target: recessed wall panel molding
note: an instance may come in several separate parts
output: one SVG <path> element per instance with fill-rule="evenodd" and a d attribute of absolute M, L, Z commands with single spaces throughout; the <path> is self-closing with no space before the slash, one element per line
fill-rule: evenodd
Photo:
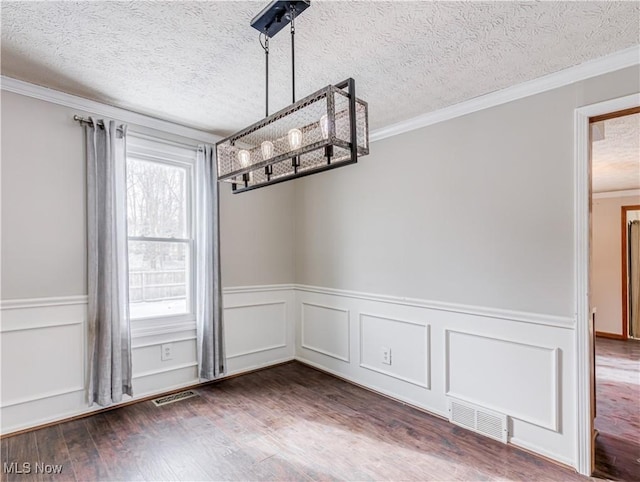
<path fill-rule="evenodd" d="M 447 395 L 506 414 L 514 418 L 555 431 L 560 431 L 558 414 L 559 400 L 559 364 L 560 350 L 556 348 L 534 345 L 462 331 L 445 330 L 445 391 Z"/>
<path fill-rule="evenodd" d="M 0 378 L 2 417 L 0 430 L 4 434 L 92 411 L 96 407 L 88 407 L 86 403 L 85 376 L 87 296 L 82 295 L 45 298 L 3 300 L 0 305 L 2 316 L 0 335 L 2 361 Z M 225 341 L 227 352 L 227 375 L 233 375 L 293 359 L 293 288 L 289 285 L 243 286 L 224 291 Z M 139 335 L 132 341 L 135 399 L 150 394 L 157 394 L 198 383 L 195 323 L 170 324 L 160 323 L 147 328 L 132 327 L 133 332 Z M 161 360 L 161 344 L 170 343 L 172 354 L 169 359 Z M 31 353 L 39 353 L 38 363 L 34 363 Z"/>
<path fill-rule="evenodd" d="M 350 362 L 350 314 L 348 309 L 306 302 L 302 302 L 301 323 L 301 347 L 346 362 Z"/>
<path fill-rule="evenodd" d="M 397 319 L 372 314 L 360 313 L 359 319 L 360 349 L 360 367 L 368 369 L 430 390 L 430 325 L 421 322 Z"/>
<path fill-rule="evenodd" d="M 287 347 L 287 328 L 286 301 L 274 301 L 272 302 L 263 302 L 224 307 L 224 314 L 226 350 L 226 358 L 230 359 L 260 352 Z"/>
<path fill-rule="evenodd" d="M 2 374 L 1 378 L 2 408 L 84 389 L 84 324 L 78 320 L 74 323 L 61 323 L 57 325 L 29 329 L 8 331 L 1 334 Z M 38 354 L 34 360 L 34 353 Z"/>
<path fill-rule="evenodd" d="M 67 417 L 75 416 L 103 408 L 98 405 L 92 407 L 88 407 L 86 401 L 86 393 L 84 389 L 57 394 L 51 394 L 51 396 L 4 407 L 2 408 L 1 429 L 3 436 L 26 428 L 58 421 Z"/>
<path fill-rule="evenodd" d="M 54 298 L 25 300 L 7 302 L 3 302 L 1 310 L 2 316 L 2 323 L 0 331 L 4 333 L 67 325 L 82 324 L 86 318 L 86 297 L 78 297 L 73 301 L 61 302 L 71 297 L 66 297 L 58 299 Z"/>

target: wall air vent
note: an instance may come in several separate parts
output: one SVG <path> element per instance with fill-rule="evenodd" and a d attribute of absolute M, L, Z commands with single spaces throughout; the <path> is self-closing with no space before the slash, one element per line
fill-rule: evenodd
<path fill-rule="evenodd" d="M 158 407 L 172 403 L 189 398 L 198 396 L 198 394 L 191 390 L 181 392 L 169 395 L 151 400 L 157 408 Z"/>
<path fill-rule="evenodd" d="M 507 420 L 507 416 L 467 402 L 463 402 L 449 398 L 449 421 L 455 424 L 499 441 L 506 443 L 508 435 Z"/>

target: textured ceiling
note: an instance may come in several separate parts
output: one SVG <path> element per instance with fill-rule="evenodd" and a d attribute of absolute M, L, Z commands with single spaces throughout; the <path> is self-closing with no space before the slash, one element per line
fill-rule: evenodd
<path fill-rule="evenodd" d="M 604 139 L 592 141 L 592 192 L 604 192 L 635 189 L 640 189 L 640 114 L 635 114 L 604 121 L 598 128 L 604 135 Z"/>
<path fill-rule="evenodd" d="M 356 79 L 358 96 L 369 102 L 371 129 L 378 128 L 572 66 L 640 43 L 639 32 L 640 2 L 376 2 L 344 1 L 328 2 L 315 0 L 296 22 L 296 82 L 298 98 L 351 76 Z M 154 1 L 14 2 L 2 0 L 2 74 L 224 135 L 259 120 L 264 114 L 264 60 L 256 31 L 248 24 L 268 1 L 202 2 L 168 2 Z M 271 112 L 290 104 L 290 45 L 286 28 L 271 41 Z"/>

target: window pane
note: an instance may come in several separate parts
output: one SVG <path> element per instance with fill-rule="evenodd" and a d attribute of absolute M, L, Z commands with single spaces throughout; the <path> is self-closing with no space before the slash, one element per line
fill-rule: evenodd
<path fill-rule="evenodd" d="M 187 238 L 187 169 L 179 167 L 129 158 L 127 162 L 127 204 L 128 232 L 129 236 L 162 237 Z"/>
<path fill-rule="evenodd" d="M 188 244 L 179 242 L 162 242 L 136 241 L 130 240 L 128 245 L 129 253 L 129 280 L 130 314 L 131 319 L 159 316 L 178 315 L 183 315 L 190 312 L 190 256 Z"/>

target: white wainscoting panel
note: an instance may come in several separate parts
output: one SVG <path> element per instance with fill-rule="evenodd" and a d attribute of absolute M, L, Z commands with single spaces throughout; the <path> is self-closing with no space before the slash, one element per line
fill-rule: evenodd
<path fill-rule="evenodd" d="M 287 332 L 286 301 L 275 301 L 235 306 L 225 307 L 225 322 L 226 358 L 230 359 L 255 353 L 287 347 Z"/>
<path fill-rule="evenodd" d="M 314 351 L 345 362 L 350 362 L 350 315 L 348 310 L 332 306 L 328 306 L 306 302 L 302 302 L 301 315 L 301 346 L 306 349 Z"/>
<path fill-rule="evenodd" d="M 473 306 L 347 291 L 330 288 L 296 285 L 296 307 L 301 315 L 297 323 L 296 359 L 315 367 L 446 418 L 448 397 L 455 397 L 506 415 L 509 421 L 509 442 L 570 465 L 575 461 L 574 412 L 574 319 L 542 313 L 512 312 L 498 308 Z M 391 365 L 381 364 L 381 347 L 391 348 Z M 348 314 L 359 322 L 347 326 Z M 352 357 L 345 356 L 349 345 Z"/>
<path fill-rule="evenodd" d="M 50 397 L 32 400 L 27 402 L 2 408 L 2 433 L 5 434 L 75 416 L 102 408 L 96 405 L 90 408 L 87 403 L 86 398 L 86 391 L 83 389 Z"/>
<path fill-rule="evenodd" d="M 264 285 L 262 286 L 238 287 L 225 289 L 224 304 L 226 367 L 226 375 L 232 375 L 290 360 L 294 357 L 294 339 L 293 306 L 294 293 L 292 285 Z"/>
<path fill-rule="evenodd" d="M 149 373 L 160 373 L 172 370 L 176 367 L 188 364 L 195 365 L 197 359 L 195 339 L 185 339 L 167 342 L 172 345 L 172 358 L 169 360 L 161 360 L 161 344 L 151 344 L 135 347 L 132 351 L 133 378 L 137 379 L 142 377 Z M 134 382 L 134 387 L 137 387 Z"/>
<path fill-rule="evenodd" d="M 558 392 L 558 349 L 538 346 L 470 333 L 447 330 L 446 337 L 447 349 L 446 372 L 447 380 L 446 385 L 447 395 L 479 405 L 552 430 L 557 430 Z"/>
<path fill-rule="evenodd" d="M 14 300 L 3 300 L 1 306 L 2 324 L 0 328 L 1 360 L 1 430 L 4 434 L 97 410 L 99 406 L 89 407 L 86 400 L 86 296 Z M 225 344 L 227 348 L 227 374 L 231 375 L 293 359 L 294 344 L 293 303 L 294 293 L 291 285 L 232 288 L 224 293 L 225 319 Z M 134 399 L 157 394 L 198 383 L 195 323 L 170 325 L 158 323 L 156 330 L 154 326 L 132 327 L 132 351 Z M 174 357 L 170 360 L 162 361 L 160 347 L 164 343 L 172 343 Z"/>
<path fill-rule="evenodd" d="M 8 406 L 83 389 L 84 385 L 84 332 L 82 322 L 72 324 L 46 327 L 39 329 L 12 331 L 2 334 L 2 408 Z M 16 371 L 11 367 L 20 367 Z"/>
<path fill-rule="evenodd" d="M 3 305 L 2 312 L 2 327 L 1 331 L 4 333 L 16 331 L 22 331 L 52 327 L 57 327 L 72 324 L 84 324 L 86 316 L 86 300 L 71 304 L 53 304 L 49 306 L 42 306 L 38 304 L 32 308 L 28 306 L 15 307 L 7 308 Z"/>
<path fill-rule="evenodd" d="M 360 313 L 360 366 L 367 369 L 390 376 L 409 383 L 425 388 L 430 388 L 430 371 L 429 360 L 430 356 L 429 325 L 419 322 L 395 319 L 381 316 Z M 382 347 L 389 348 L 391 352 L 391 364 L 382 363 L 381 351 Z"/>
<path fill-rule="evenodd" d="M 134 398 L 142 398 L 146 396 L 157 394 L 187 386 L 193 385 L 199 382 L 198 376 L 197 363 L 196 361 L 186 363 L 178 364 L 149 371 L 136 374 L 133 378 L 134 392 Z"/>
<path fill-rule="evenodd" d="M 1 336 L 2 372 L 1 382 L 2 392 L 1 408 L 12 406 L 44 398 L 48 398 L 83 389 L 85 385 L 84 376 L 84 323 L 86 310 L 83 304 L 41 306 L 41 300 L 33 301 L 34 307 L 28 308 L 24 306 L 7 308 L 3 303 Z"/>
<path fill-rule="evenodd" d="M 574 320 L 545 314 L 508 312 L 503 310 L 376 295 L 294 285 L 234 287 L 224 292 L 225 319 L 226 369 L 228 376 L 283 362 L 293 358 L 444 417 L 449 394 L 506 414 L 510 419 L 510 442 L 564 463 L 573 464 L 576 451 L 574 414 L 575 407 Z M 2 325 L 0 329 L 2 348 L 2 433 L 7 433 L 95 410 L 86 404 L 84 362 L 86 351 L 85 341 L 86 297 L 65 297 L 49 299 L 2 301 Z M 198 383 L 194 326 L 160 326 L 156 334 L 152 329 L 138 330 L 132 342 L 134 362 L 134 399 Z M 160 343 L 173 343 L 174 360 L 160 361 Z M 392 348 L 392 365 L 380 365 L 380 345 Z"/>

